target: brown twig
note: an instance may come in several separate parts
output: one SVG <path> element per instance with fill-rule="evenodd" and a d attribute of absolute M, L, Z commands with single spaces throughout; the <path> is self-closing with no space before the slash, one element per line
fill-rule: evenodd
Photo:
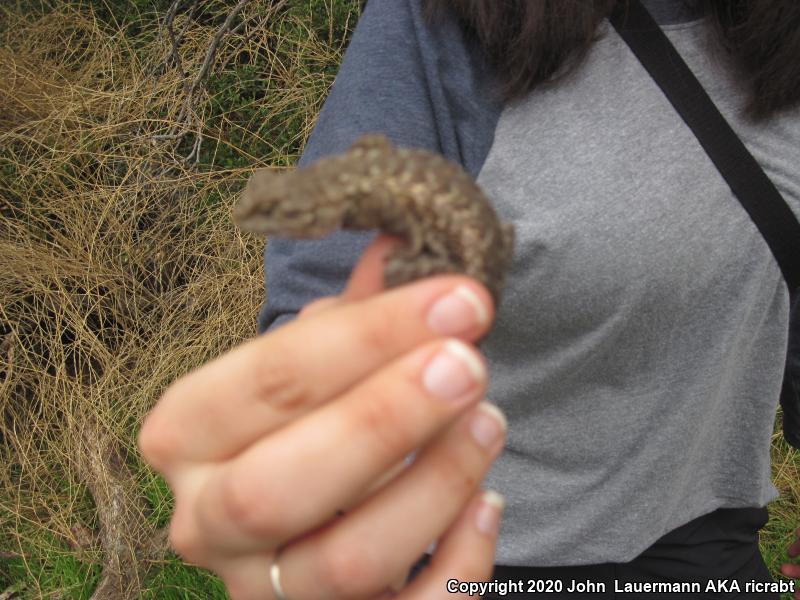
<path fill-rule="evenodd" d="M 193 0 L 193 2 L 189 12 L 187 21 L 183 29 L 177 38 L 179 44 L 188 30 L 192 21 L 195 17 L 198 9 L 200 5 L 200 0 Z"/>
<path fill-rule="evenodd" d="M 167 132 L 149 136 L 155 142 L 171 142 L 175 149 L 188 134 L 192 133 L 196 136 L 191 151 L 183 159 L 184 163 L 198 164 L 202 145 L 202 123 L 197 114 L 197 103 L 200 96 L 207 86 L 222 41 L 226 36 L 238 33 L 254 22 L 254 18 L 246 18 L 234 26 L 234 22 L 251 0 L 239 0 L 216 31 L 209 44 L 202 63 L 192 81 L 185 84 L 184 89 L 185 94 L 176 118 Z M 176 35 L 173 28 L 174 20 L 183 0 L 174 0 L 165 16 L 164 27 L 170 42 L 170 53 L 162 64 L 173 63 L 183 79 L 189 79 L 179 55 L 180 43 L 187 30 L 188 22 L 180 34 Z M 221 64 L 216 71 L 223 71 L 238 53 L 274 15 L 288 4 L 288 0 L 276 0 L 270 7 L 268 14 L 261 19 Z M 200 4 L 200 0 L 194 0 L 190 10 L 190 22 Z"/>
<path fill-rule="evenodd" d="M 233 51 L 228 53 L 228 55 L 218 68 L 219 73 L 220 72 L 224 71 L 230 61 L 236 58 L 243 47 L 253 39 L 258 33 L 261 28 L 264 27 L 274 13 L 270 12 L 250 30 L 250 32 L 244 37 Z M 274 5 L 274 10 L 277 11 L 289 0 L 282 0 Z M 247 23 L 247 21 L 243 21 L 237 28 L 237 30 Z M 235 31 L 230 32 L 235 34 Z"/>
<path fill-rule="evenodd" d="M 171 52 L 167 59 L 172 61 L 175 65 L 182 78 L 186 78 L 187 76 L 183 66 L 179 51 L 178 50 L 179 42 L 175 35 L 172 23 L 172 18 L 168 18 L 165 27 L 171 43 Z"/>
<path fill-rule="evenodd" d="M 223 23 L 216 31 L 206 51 L 203 62 L 193 80 L 185 85 L 185 94 L 183 102 L 174 123 L 168 132 L 151 136 L 154 141 L 171 141 L 177 146 L 184 137 L 194 130 L 196 138 L 189 156 L 184 157 L 184 161 L 196 164 L 199 160 L 202 134 L 200 122 L 196 114 L 196 99 L 205 88 L 222 39 L 228 34 L 236 32 L 248 22 L 244 20 L 234 28 L 232 24 L 244 8 L 252 0 L 239 0 L 226 17 Z M 169 38 L 171 49 L 166 61 L 174 64 L 183 78 L 188 77 L 183 67 L 179 50 L 180 43 L 188 27 L 188 23 L 177 37 L 172 26 L 182 0 L 174 0 L 165 17 L 164 26 Z M 194 0 L 190 10 L 190 22 L 199 5 L 199 0 Z"/>
<path fill-rule="evenodd" d="M 125 463 L 123 452 L 111 433 L 100 424 L 95 417 L 90 414 L 81 417 L 81 421 L 75 425 L 79 449 L 76 458 L 79 477 L 89 490 L 94 500 L 100 525 L 99 538 L 104 555 L 102 576 L 90 600 L 133 600 L 140 596 L 140 582 L 152 563 L 162 559 L 168 550 L 167 533 L 165 529 L 157 530 L 146 520 L 148 508 L 141 496 L 136 479 Z"/>
<path fill-rule="evenodd" d="M 239 0 L 236 6 L 230 11 L 222 25 L 218 28 L 211 41 L 208 48 L 203 62 L 198 72 L 193 81 L 188 87 L 185 100 L 178 115 L 176 127 L 180 127 L 183 123 L 187 124 L 191 122 L 191 118 L 190 114 L 194 112 L 194 108 L 195 94 L 197 94 L 205 87 L 210 71 L 212 65 L 215 58 L 221 41 L 231 28 L 231 23 L 251 0 Z"/>

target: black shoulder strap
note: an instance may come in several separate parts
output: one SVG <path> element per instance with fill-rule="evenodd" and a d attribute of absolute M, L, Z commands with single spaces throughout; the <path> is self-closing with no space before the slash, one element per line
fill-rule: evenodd
<path fill-rule="evenodd" d="M 797 297 L 800 286 L 800 224 L 773 184 L 721 114 L 661 29 L 638 0 L 619 1 L 610 18 L 611 23 L 690 128 L 767 242 L 781 270 L 790 294 L 790 335 L 780 401 L 783 411 L 783 431 L 785 440 L 796 448 L 800 448 L 800 301 Z"/>
<path fill-rule="evenodd" d="M 793 299 L 800 285 L 800 224 L 773 184 L 721 114 L 664 33 L 638 0 L 620 1 L 610 17 L 611 23 L 658 85 L 680 115 L 693 131 L 697 138 L 767 242 L 781 270 Z"/>

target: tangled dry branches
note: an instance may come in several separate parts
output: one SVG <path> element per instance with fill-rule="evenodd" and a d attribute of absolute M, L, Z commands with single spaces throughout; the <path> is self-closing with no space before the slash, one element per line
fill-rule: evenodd
<path fill-rule="evenodd" d="M 237 4 L 232 8 L 214 34 L 205 52 L 203 61 L 194 75 L 190 77 L 185 71 L 180 56 L 180 45 L 185 36 L 186 26 L 177 36 L 174 31 L 174 20 L 184 0 L 174 0 L 167 13 L 164 25 L 170 44 L 170 52 L 163 66 L 174 65 L 185 80 L 184 89 L 185 96 L 173 124 L 167 133 L 152 135 L 153 140 L 178 142 L 191 131 L 195 131 L 195 140 L 191 150 L 184 160 L 197 164 L 203 138 L 196 109 L 198 98 L 203 92 L 218 56 L 220 45 L 224 37 L 246 31 L 245 35 L 238 45 L 228 56 L 235 56 L 259 31 L 263 32 L 268 23 L 287 6 L 288 0 L 277 0 L 269 6 L 265 15 L 248 15 L 240 19 L 240 15 L 251 0 L 238 0 Z M 193 0 L 189 9 L 189 22 L 199 8 L 201 0 Z M 222 62 L 218 68 L 221 72 L 228 63 L 229 59 Z"/>
<path fill-rule="evenodd" d="M 93 584 L 94 598 L 138 598 L 148 573 L 166 557 L 164 487 L 137 455 L 134 440 L 143 416 L 170 381 L 255 334 L 255 317 L 263 297 L 262 241 L 240 236 L 230 220 L 230 207 L 251 166 L 287 161 L 308 134 L 330 81 L 302 67 L 303 61 L 336 66 L 340 53 L 310 34 L 306 23 L 282 10 L 283 2 L 249 0 L 231 20 L 230 5 L 194 2 L 167 15 L 162 36 L 146 30 L 134 40 L 90 13 L 55 2 L 39 15 L 25 15 L 0 6 L 0 36 L 0 254 L 4 273 L 0 286 L 0 557 L 17 566 L 6 572 L 0 559 L 0 594 L 16 594 L 2 585 L 4 576 L 23 581 L 29 597 L 44 597 L 68 585 L 53 578 L 54 557 L 68 557 Z M 264 93 L 255 94 L 244 112 L 275 123 L 272 130 L 236 123 L 233 113 L 215 113 L 209 79 L 243 66 L 262 72 Z M 249 164 L 227 170 L 211 164 L 218 148 L 233 150 Z M 193 144 L 167 143 L 165 137 L 187 131 L 198 134 Z M 198 169 L 201 135 L 216 149 L 205 156 L 206 166 Z M 288 118 L 300 126 L 288 133 Z M 293 38 L 286 31 L 304 33 Z"/>

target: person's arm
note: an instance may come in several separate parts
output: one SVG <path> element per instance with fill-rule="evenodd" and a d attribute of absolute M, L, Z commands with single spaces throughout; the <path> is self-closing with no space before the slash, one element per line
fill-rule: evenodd
<path fill-rule="evenodd" d="M 434 110 L 418 42 L 419 19 L 414 15 L 416 0 L 370 0 L 356 27 L 331 90 L 297 165 L 303 167 L 324 156 L 344 151 L 360 136 L 369 132 L 381 132 L 397 145 L 440 151 Z M 316 298 L 340 293 L 354 265 L 375 234 L 371 232 L 339 232 L 320 240 L 268 239 L 265 251 L 266 300 L 258 317 L 258 332 L 264 333 L 294 318 L 302 307 Z"/>

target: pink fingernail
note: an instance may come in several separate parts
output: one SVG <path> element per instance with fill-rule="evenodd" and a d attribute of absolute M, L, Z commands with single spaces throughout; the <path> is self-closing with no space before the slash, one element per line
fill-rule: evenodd
<path fill-rule="evenodd" d="M 473 417 L 470 426 L 470 431 L 473 437 L 480 445 L 486 449 L 491 449 L 502 436 L 507 429 L 507 422 L 504 415 L 496 406 L 485 401 L 479 405 L 479 409 Z"/>
<path fill-rule="evenodd" d="M 446 335 L 456 335 L 469 330 L 477 324 L 485 324 L 488 320 L 488 312 L 478 296 L 468 287 L 464 285 L 460 285 L 451 292 L 437 301 L 430 309 L 427 320 L 429 327 L 435 332 Z"/>
<path fill-rule="evenodd" d="M 449 340 L 428 364 L 423 375 L 423 383 L 425 388 L 434 395 L 445 400 L 452 400 L 463 397 L 466 393 L 475 388 L 478 383 L 486 378 L 485 368 L 480 360 L 466 344 L 457 340 Z"/>
<path fill-rule="evenodd" d="M 476 513 L 475 523 L 478 530 L 487 535 L 493 536 L 497 534 L 499 530 L 500 517 L 505 504 L 504 498 L 500 494 L 493 490 L 485 491 L 481 500 L 481 504 Z"/>

